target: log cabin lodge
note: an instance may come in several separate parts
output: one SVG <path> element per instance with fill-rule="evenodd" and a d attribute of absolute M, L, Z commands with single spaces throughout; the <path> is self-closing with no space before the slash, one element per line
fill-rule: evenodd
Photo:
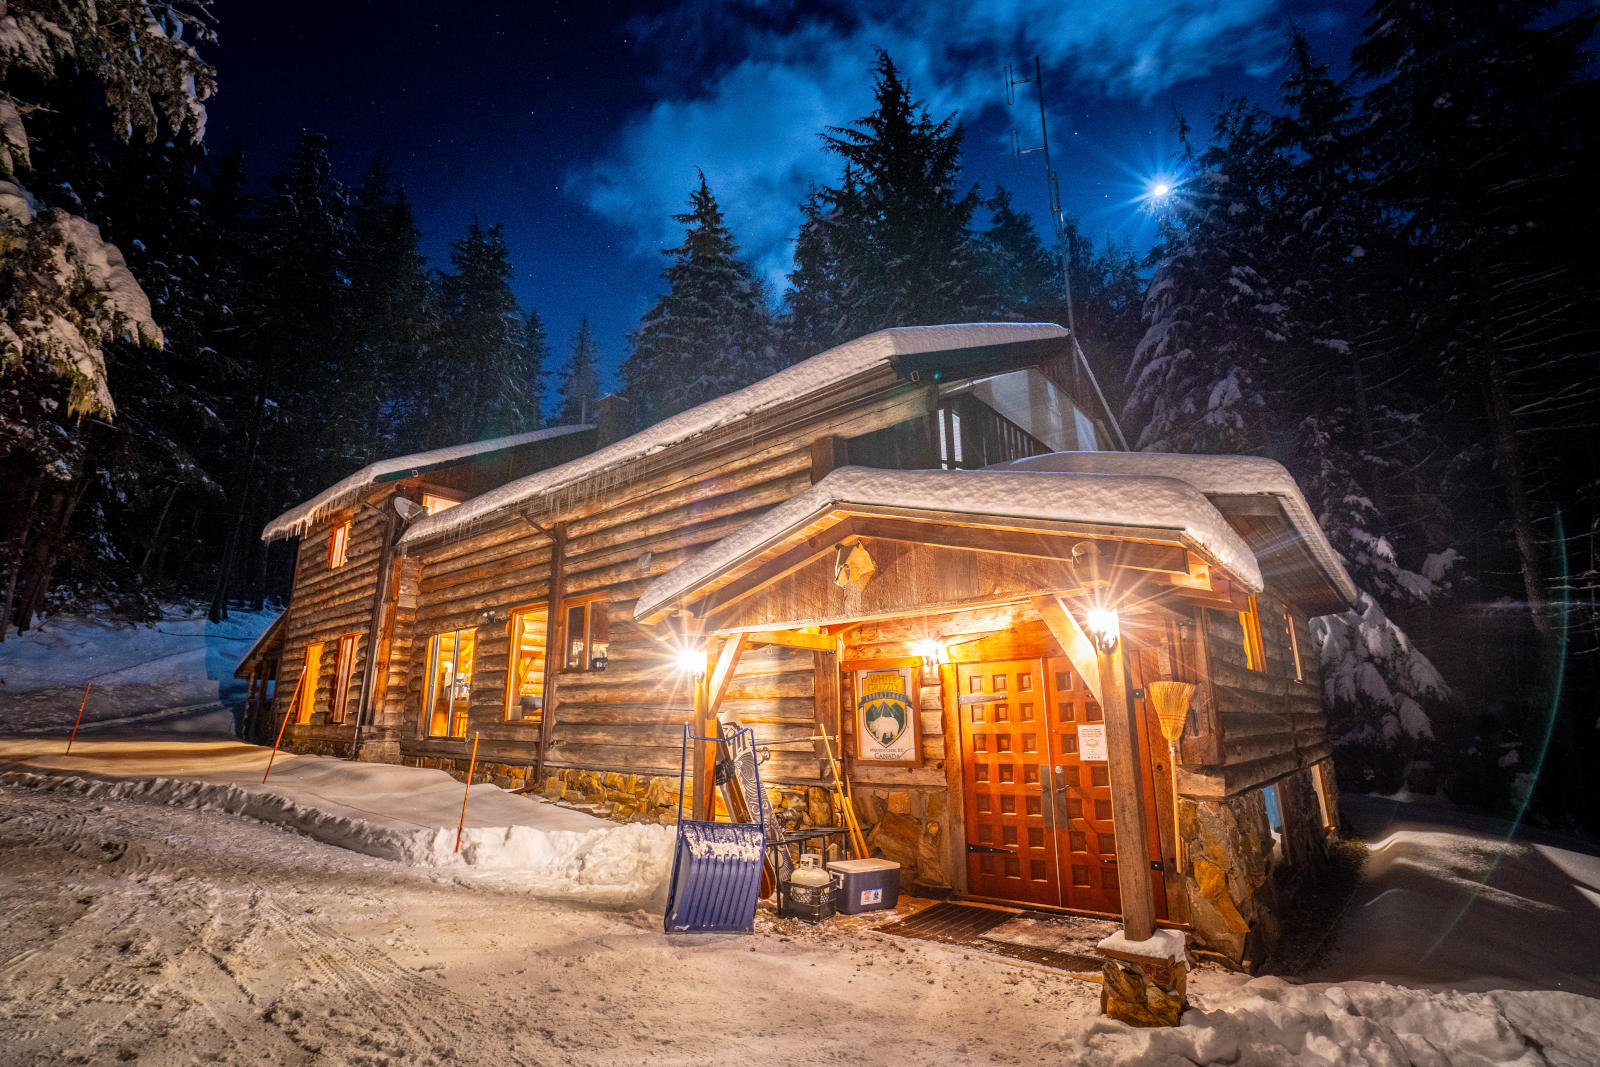
<path fill-rule="evenodd" d="M 683 724 L 734 714 L 764 743 L 763 781 L 782 820 L 797 827 L 839 823 L 820 732 L 842 739 L 845 772 L 871 853 L 898 861 L 912 891 L 1119 917 L 1133 930 L 1131 900 L 1210 957 L 1250 967 L 1272 950 L 1286 886 L 1323 862 L 1338 811 L 1316 659 L 1306 619 L 1348 608 L 1356 592 L 1287 471 L 1267 458 L 1129 453 L 1081 354 L 1061 326 L 1005 323 L 889 329 L 856 339 L 630 436 L 607 442 L 604 404 L 599 425 L 553 428 L 374 463 L 270 523 L 264 539 L 299 538 L 291 603 L 238 668 L 250 682 L 247 727 L 286 749 L 466 772 L 470 736 L 480 734 L 479 767 L 495 783 L 589 806 L 619 820 L 675 820 Z M 1181 734 L 1169 743 L 1151 706 L 1152 682 L 1194 685 Z M 910 713 L 857 722 L 862 697 L 888 688 Z M 717 803 L 703 773 L 694 794 L 702 814 Z"/>

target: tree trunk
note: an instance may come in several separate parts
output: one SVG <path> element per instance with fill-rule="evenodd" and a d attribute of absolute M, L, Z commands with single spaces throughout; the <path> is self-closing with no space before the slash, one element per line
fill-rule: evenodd
<path fill-rule="evenodd" d="M 72 516 L 87 487 L 88 479 L 81 476 L 74 482 L 55 491 L 46 510 L 46 529 L 44 535 L 34 539 L 33 550 L 25 571 L 26 589 L 16 614 L 19 632 L 26 630 L 41 609 Z"/>
<path fill-rule="evenodd" d="M 0 603 L 0 643 L 4 640 L 9 627 L 17 582 L 23 567 L 29 545 L 29 533 L 32 529 L 43 475 L 35 475 L 33 484 L 18 536 L 18 542 L 15 558 L 9 570 L 3 603 Z"/>
<path fill-rule="evenodd" d="M 178 485 L 174 484 L 169 492 L 150 536 L 148 544 L 139 566 L 139 572 L 141 576 L 148 577 L 147 571 L 153 554 L 160 540 L 160 536 L 174 499 L 178 491 Z"/>
<path fill-rule="evenodd" d="M 254 465 L 261 432 L 265 398 L 258 390 L 245 463 L 239 479 L 238 500 L 235 516 L 219 569 L 218 577 L 208 618 L 213 622 L 220 622 L 228 618 L 227 606 L 229 586 L 234 559 L 245 518 L 249 484 Z"/>

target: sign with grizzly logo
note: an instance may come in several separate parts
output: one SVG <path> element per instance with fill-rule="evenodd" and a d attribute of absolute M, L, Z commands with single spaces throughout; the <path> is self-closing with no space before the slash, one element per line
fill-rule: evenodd
<path fill-rule="evenodd" d="M 920 763 L 920 723 L 917 710 L 917 669 L 907 666 L 859 670 L 854 673 L 856 717 L 856 755 L 859 760 L 883 764 L 912 766 Z"/>

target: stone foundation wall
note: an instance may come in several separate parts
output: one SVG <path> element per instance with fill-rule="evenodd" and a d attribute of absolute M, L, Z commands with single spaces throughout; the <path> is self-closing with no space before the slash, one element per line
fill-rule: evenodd
<path fill-rule="evenodd" d="M 1329 832 L 1323 822 L 1313 777 L 1320 769 L 1316 766 L 1296 771 L 1276 782 L 1284 832 L 1276 850 L 1268 821 L 1265 795 L 1257 788 L 1220 800 L 1179 799 L 1179 824 L 1184 843 L 1183 873 L 1189 897 L 1194 944 L 1235 966 L 1253 968 L 1264 960 L 1279 940 L 1281 910 L 1295 879 L 1314 875 L 1328 860 Z M 1330 813 L 1336 813 L 1337 795 L 1329 790 Z"/>
<path fill-rule="evenodd" d="M 948 852 L 949 793 L 942 789 L 897 789 L 857 786 L 852 788 L 852 798 L 870 855 L 898 862 L 901 867 L 901 885 L 903 890 L 915 885 L 933 888 L 950 888 L 953 884 Z"/>

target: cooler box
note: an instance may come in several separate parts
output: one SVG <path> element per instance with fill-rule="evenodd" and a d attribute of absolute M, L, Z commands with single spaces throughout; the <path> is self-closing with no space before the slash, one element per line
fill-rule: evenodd
<path fill-rule="evenodd" d="M 836 908 L 839 913 L 852 914 L 895 907 L 898 899 L 900 875 L 900 864 L 886 859 L 867 858 L 835 861 L 827 864 L 828 870 L 834 874 L 839 884 Z"/>

